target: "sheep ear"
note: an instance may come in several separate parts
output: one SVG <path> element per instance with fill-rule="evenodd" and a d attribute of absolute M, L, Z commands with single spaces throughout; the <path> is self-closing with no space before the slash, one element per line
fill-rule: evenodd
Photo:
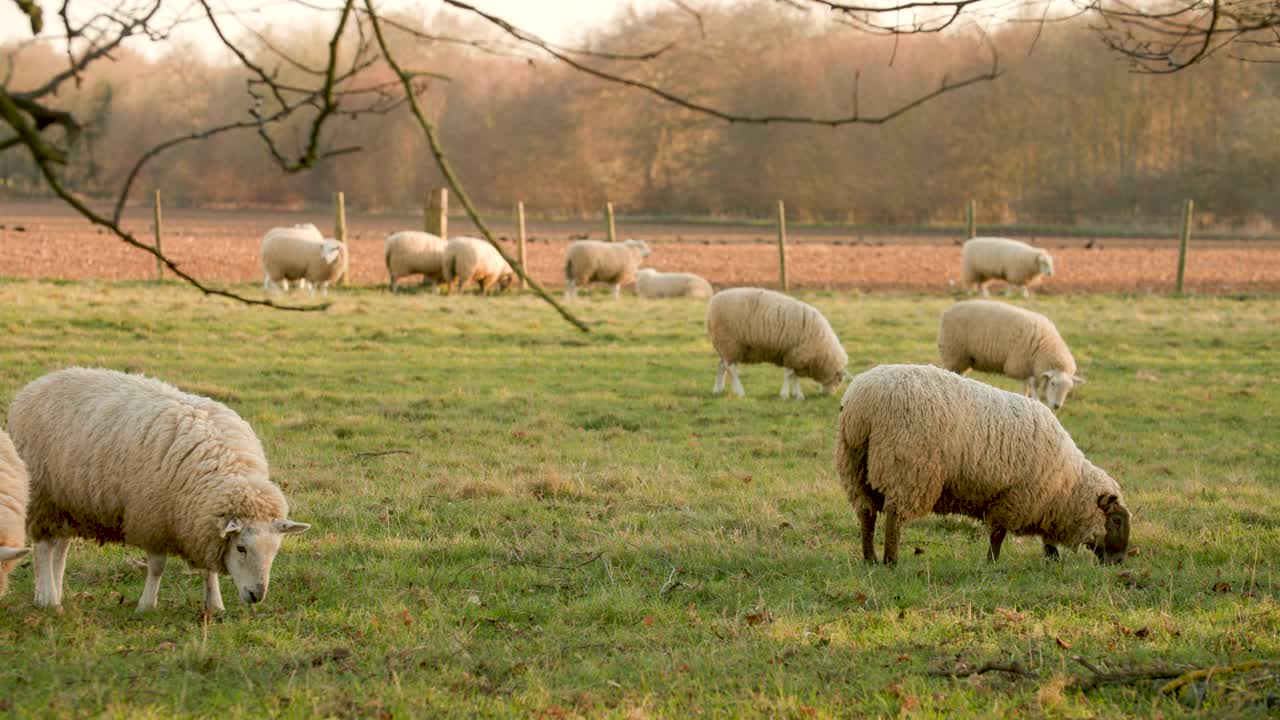
<path fill-rule="evenodd" d="M 1045 371 L 1040 374 L 1040 377 L 1046 380 L 1050 379 L 1052 376 L 1052 371 Z"/>
<path fill-rule="evenodd" d="M 309 524 L 296 522 L 287 519 L 274 521 L 273 528 L 278 532 L 282 534 L 296 534 L 304 532 L 311 527 Z"/>
<path fill-rule="evenodd" d="M 1118 500 L 1118 496 L 1106 493 L 1098 495 L 1098 507 L 1104 512 L 1110 512 L 1111 508 Z"/>
<path fill-rule="evenodd" d="M 846 381 L 850 381 L 855 377 L 846 370 L 841 370 L 841 379 Z"/>
<path fill-rule="evenodd" d="M 243 530 L 243 526 L 239 520 L 235 518 L 229 518 L 221 533 L 221 537 L 225 538 L 232 534 Z"/>
<path fill-rule="evenodd" d="M 1082 377 L 1073 375 L 1072 378 L 1073 382 L 1077 384 L 1086 384 L 1086 379 Z"/>
<path fill-rule="evenodd" d="M 26 556 L 30 552 L 29 548 L 13 547 L 0 547 L 0 561 L 7 561 L 12 560 Z"/>

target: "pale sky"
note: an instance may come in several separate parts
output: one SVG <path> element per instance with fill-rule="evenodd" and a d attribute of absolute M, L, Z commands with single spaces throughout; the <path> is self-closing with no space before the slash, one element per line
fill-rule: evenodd
<path fill-rule="evenodd" d="M 643 8 L 654 7 L 668 0 L 471 0 L 471 4 L 554 42 L 573 42 L 585 31 L 607 22 L 628 6 Z M 315 12 L 282 0 L 214 0 L 213 6 L 228 5 L 238 8 L 263 7 L 262 18 L 275 25 L 308 24 Z M 12 0 L 0 0 L 0 42 L 30 38 L 30 28 Z M 437 0 L 381 0 L 378 4 L 379 10 L 402 9 L 420 7 L 432 11 L 445 6 Z M 61 28 L 54 0 L 43 0 L 45 29 L 42 35 L 57 34 Z M 71 6 L 86 13 L 112 6 L 114 2 L 99 0 L 81 0 Z M 187 3 L 180 0 L 170 3 L 177 10 L 188 7 Z M 317 4 L 338 5 L 332 0 L 317 0 Z M 209 37 L 197 37 L 201 43 L 212 42 Z"/>

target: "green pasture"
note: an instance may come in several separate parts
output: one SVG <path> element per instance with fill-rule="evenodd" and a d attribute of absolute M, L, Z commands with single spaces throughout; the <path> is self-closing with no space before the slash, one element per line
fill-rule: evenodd
<path fill-rule="evenodd" d="M 75 364 L 145 373 L 230 404 L 257 430 L 297 519 L 315 527 L 284 544 L 265 603 L 246 607 L 224 579 L 225 615 L 202 615 L 200 577 L 171 562 L 154 614 L 133 613 L 145 577 L 138 550 L 78 541 L 71 547 L 62 614 L 33 608 L 31 565 L 19 567 L 0 606 L 0 717 L 684 717 L 701 716 L 840 717 L 1261 717 L 1280 711 L 1280 667 L 1237 668 L 1162 694 L 1163 678 L 1088 684 L 1092 671 L 1201 668 L 1280 659 L 1280 298 L 1051 295 L 1018 302 L 1055 318 L 1089 381 L 1072 395 L 1059 417 L 1086 454 L 1120 482 L 1134 511 L 1132 557 L 1120 567 L 1100 567 L 1086 550 L 1046 562 L 1035 538 L 1007 543 L 999 564 L 986 563 L 986 533 L 970 519 L 929 517 L 907 527 L 898 568 L 867 567 L 859 558 L 857 521 L 835 479 L 832 456 L 839 397 L 822 397 L 808 380 L 804 402 L 779 401 L 780 368 L 745 367 L 746 399 L 711 397 L 716 360 L 703 331 L 704 304 L 587 296 L 573 307 L 593 323 L 593 333 L 578 333 L 534 297 L 390 296 L 383 288 L 338 292 L 328 312 L 299 314 L 243 307 L 174 285 L 0 281 L 0 399 L 47 371 Z M 825 313 L 848 349 L 855 374 L 882 362 L 933 362 L 937 318 L 952 295 L 802 293 Z M 1019 670 L 947 677 L 990 662 Z M 1019 382 L 980 376 L 1010 390 Z"/>

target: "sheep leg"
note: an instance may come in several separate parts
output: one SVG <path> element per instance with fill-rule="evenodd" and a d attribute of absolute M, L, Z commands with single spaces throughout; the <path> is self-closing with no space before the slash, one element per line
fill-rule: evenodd
<path fill-rule="evenodd" d="M 205 595 L 205 606 L 207 610 L 218 612 L 223 612 L 225 609 L 220 591 L 219 578 L 217 572 L 210 571 L 206 571 L 204 587 Z"/>
<path fill-rule="evenodd" d="M 1055 545 L 1045 542 L 1043 546 L 1043 550 L 1045 558 L 1055 561 L 1059 559 L 1059 552 Z"/>
<path fill-rule="evenodd" d="M 780 398 L 787 401 L 791 396 L 791 384 L 793 372 L 790 368 L 784 368 L 784 374 Z"/>
<path fill-rule="evenodd" d="M 980 297 L 989 297 L 989 293 L 986 281 L 980 281 L 978 284 L 978 289 Z"/>
<path fill-rule="evenodd" d="M 391 273 L 390 278 L 390 292 L 394 293 L 398 292 L 397 279 L 395 275 Z M 426 280 L 424 275 L 424 285 Z"/>
<path fill-rule="evenodd" d="M 577 291 L 575 282 L 573 278 L 568 278 L 565 293 L 566 300 L 576 299 L 577 295 Z"/>
<path fill-rule="evenodd" d="M 39 607 L 54 608 L 61 606 L 62 596 L 63 578 L 67 553 L 69 548 L 70 538 L 56 538 L 35 543 L 35 566 L 36 574 L 35 605 Z"/>
<path fill-rule="evenodd" d="M 719 362 L 715 383 L 713 387 L 713 395 L 718 395 L 723 394 L 725 377 L 728 365 L 723 358 Z"/>
<path fill-rule="evenodd" d="M 149 553 L 147 557 L 147 575 L 142 596 L 137 605 L 137 612 L 143 612 L 154 609 L 157 604 L 157 598 L 162 576 L 168 556 Z"/>
<path fill-rule="evenodd" d="M 1025 299 L 1029 298 L 1030 294 L 1029 289 L 1026 285 L 1021 286 L 1022 294 L 1023 298 Z"/>
<path fill-rule="evenodd" d="M 737 363 L 731 363 L 728 367 L 732 383 L 733 392 L 739 397 L 745 397 L 745 390 L 743 387 L 738 374 Z"/>
<path fill-rule="evenodd" d="M 802 391 L 798 376 L 793 370 L 791 374 L 792 384 L 792 398 L 799 400 L 803 400 L 805 397 Z"/>
<path fill-rule="evenodd" d="M 861 536 L 864 561 L 875 565 L 876 559 L 874 545 L 874 535 L 877 513 L 873 508 L 865 507 L 859 509 L 859 516 L 861 527 Z"/>
<path fill-rule="evenodd" d="M 613 284 L 613 298 L 616 300 L 620 299 L 621 291 L 621 284 Z"/>
<path fill-rule="evenodd" d="M 990 535 L 990 543 L 988 555 L 988 560 L 993 563 L 998 560 L 1002 543 L 1007 533 L 1006 528 L 991 528 Z"/>
<path fill-rule="evenodd" d="M 897 509 L 893 507 L 887 507 L 885 511 L 886 516 L 885 527 L 884 553 L 883 562 L 886 566 L 896 564 L 900 537 L 900 523 Z"/>

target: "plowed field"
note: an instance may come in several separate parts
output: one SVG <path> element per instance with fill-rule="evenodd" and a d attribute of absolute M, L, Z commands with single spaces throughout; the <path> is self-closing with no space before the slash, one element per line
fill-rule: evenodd
<path fill-rule="evenodd" d="M 881 235 L 858 237 L 837 230 L 793 228 L 787 258 L 792 287 L 861 289 L 942 290 L 958 286 L 960 279 L 960 248 L 949 238 Z M 155 277 L 155 260 L 101 231 L 56 203 L 0 203 L 0 277 L 88 279 L 145 279 Z M 333 221 L 322 213 L 178 209 L 165 211 L 163 247 L 166 253 L 196 277 L 225 282 L 260 282 L 258 247 L 262 233 L 271 226 L 311 221 L 327 231 Z M 697 272 L 718 286 L 777 284 L 778 255 L 771 227 L 744 225 L 619 224 L 619 236 L 643 238 L 654 248 L 649 264 L 657 269 Z M 1053 252 L 1057 273 L 1043 285 L 1044 292 L 1163 291 L 1173 287 L 1178 253 L 1174 241 L 1097 238 L 1092 249 L 1079 238 L 1038 237 L 1033 241 Z M 1187 268 L 1187 289 L 1202 293 L 1280 292 L 1280 243 L 1273 241 L 1193 241 Z M 392 230 L 418 228 L 420 220 L 414 216 L 348 215 L 352 280 L 359 285 L 386 282 L 381 239 Z M 576 236 L 603 237 L 599 224 L 579 222 L 529 223 L 528 263 L 535 278 L 551 286 L 563 285 L 562 259 L 565 246 Z M 151 240 L 150 209 L 138 208 L 127 215 L 125 225 L 143 240 Z M 471 226 L 455 221 L 450 234 L 472 234 Z M 497 223 L 494 231 L 507 238 L 513 234 L 510 224 Z"/>

